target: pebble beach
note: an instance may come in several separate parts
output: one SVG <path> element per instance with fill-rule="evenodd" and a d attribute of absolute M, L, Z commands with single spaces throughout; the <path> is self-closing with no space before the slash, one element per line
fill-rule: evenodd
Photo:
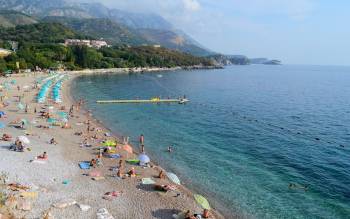
<path fill-rule="evenodd" d="M 49 90 L 43 103 L 39 103 L 36 98 L 41 85 L 35 86 L 37 79 L 49 76 L 42 73 L 16 75 L 1 79 L 1 83 L 7 85 L 2 87 L 1 95 L 5 103 L 0 110 L 5 113 L 0 120 L 2 126 L 0 134 L 9 134 L 12 138 L 7 141 L 0 141 L 0 218 L 110 218 L 165 218 L 184 218 L 182 212 L 189 210 L 193 213 L 201 214 L 203 210 L 202 206 L 196 202 L 193 193 L 183 186 L 175 184 L 167 177 L 161 179 L 158 176 L 162 168 L 151 162 L 146 166 L 125 162 L 126 160 L 137 159 L 139 155 L 135 153 L 130 153 L 124 150 L 125 142 L 113 136 L 108 129 L 92 118 L 90 113 L 84 110 L 82 105 L 78 106 L 71 97 L 70 84 L 80 73 L 71 74 L 62 83 L 60 103 L 55 103 Z M 106 156 L 98 157 L 104 141 L 114 141 L 118 144 L 113 148 L 115 154 L 121 155 L 118 159 Z M 18 136 L 26 136 L 31 143 L 26 144 L 23 152 L 9 150 Z M 83 169 L 79 166 L 79 162 L 88 162 L 99 157 L 100 165 Z M 167 192 L 155 191 L 154 184 L 171 185 L 173 189 Z M 47 118 L 41 116 L 40 111 L 49 113 L 56 120 L 55 124 L 49 123 Z M 124 163 L 123 170 L 123 177 L 117 177 L 118 164 L 121 159 Z M 73 104 L 73 112 L 66 119 L 61 121 L 58 115 L 64 113 L 68 114 Z M 210 218 L 223 218 L 219 213 L 212 209 Z M 36 158 L 46 151 L 49 158 L 42 160 Z M 134 168 L 137 176 L 131 177 L 125 173 Z M 58 144 L 50 144 L 50 139 L 54 139 Z M 26 120 L 24 127 L 17 126 Z M 143 183 L 148 180 L 153 181 L 153 184 Z M 23 108 L 18 105 L 28 106 Z"/>

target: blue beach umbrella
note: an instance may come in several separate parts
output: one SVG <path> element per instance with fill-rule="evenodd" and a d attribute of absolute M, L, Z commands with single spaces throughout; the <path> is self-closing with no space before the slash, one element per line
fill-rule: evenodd
<path fill-rule="evenodd" d="M 150 158 L 145 154 L 143 153 L 144 154 L 140 154 L 138 158 L 140 162 L 140 165 L 144 165 L 150 162 Z"/>
<path fill-rule="evenodd" d="M 1 129 L 6 127 L 7 126 L 3 123 L 0 123 L 0 127 Z"/>
<path fill-rule="evenodd" d="M 0 116 L 4 116 L 5 114 L 5 112 L 1 111 L 0 112 Z"/>
<path fill-rule="evenodd" d="M 56 121 L 56 119 L 50 118 L 46 120 L 48 121 L 46 122 L 51 123 L 55 123 Z"/>
<path fill-rule="evenodd" d="M 62 118 L 67 118 L 67 113 L 65 112 L 57 112 L 57 115 L 61 117 Z"/>

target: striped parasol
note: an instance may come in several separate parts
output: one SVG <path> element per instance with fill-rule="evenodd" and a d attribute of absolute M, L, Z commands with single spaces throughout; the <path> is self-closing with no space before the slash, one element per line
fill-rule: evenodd
<path fill-rule="evenodd" d="M 167 172 L 166 174 L 169 179 L 176 184 L 180 185 L 181 184 L 179 178 L 173 173 Z"/>
<path fill-rule="evenodd" d="M 201 195 L 197 194 L 195 194 L 194 197 L 196 201 L 201 207 L 205 209 L 210 210 L 210 206 L 209 203 L 206 198 Z"/>

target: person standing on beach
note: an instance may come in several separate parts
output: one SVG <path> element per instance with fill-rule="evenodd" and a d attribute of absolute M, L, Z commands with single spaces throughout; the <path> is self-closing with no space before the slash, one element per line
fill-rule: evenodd
<path fill-rule="evenodd" d="M 71 105 L 69 112 L 69 115 L 72 115 L 73 113 L 74 105 Z"/>
<path fill-rule="evenodd" d="M 145 135 L 141 134 L 139 140 L 141 148 L 141 151 L 143 154 L 144 150 L 144 136 Z"/>

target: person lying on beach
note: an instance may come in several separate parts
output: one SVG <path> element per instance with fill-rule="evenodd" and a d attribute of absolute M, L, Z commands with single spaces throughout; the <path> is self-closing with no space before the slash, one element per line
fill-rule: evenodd
<path fill-rule="evenodd" d="M 163 185 L 155 184 L 154 187 L 155 190 L 158 191 L 165 192 L 172 191 L 176 189 L 176 187 L 171 185 Z"/>
<path fill-rule="evenodd" d="M 81 136 L 83 133 L 84 132 L 75 132 L 74 135 Z"/>
<path fill-rule="evenodd" d="M 97 140 L 98 138 L 97 134 L 95 134 L 90 138 Z"/>
<path fill-rule="evenodd" d="M 104 194 L 103 199 L 111 201 L 112 200 L 117 197 L 122 195 L 123 193 L 122 191 L 118 192 L 120 191 L 111 191 L 113 192 L 108 192 Z"/>
<path fill-rule="evenodd" d="M 134 167 L 132 167 L 128 172 L 129 176 L 132 177 L 136 177 L 136 171 Z"/>
<path fill-rule="evenodd" d="M 1 140 L 4 141 L 11 141 L 12 140 L 12 136 L 8 134 L 4 133 Z"/>
<path fill-rule="evenodd" d="M 165 175 L 163 170 L 161 170 L 158 176 L 160 179 L 165 179 Z"/>
<path fill-rule="evenodd" d="M 119 168 L 117 172 L 117 177 L 122 178 L 123 178 L 124 175 L 121 168 Z"/>
<path fill-rule="evenodd" d="M 101 155 L 98 155 L 96 161 L 96 165 L 99 166 L 103 166 L 102 160 L 100 156 Z"/>
<path fill-rule="evenodd" d="M 85 138 L 82 143 L 81 146 L 82 147 L 90 147 L 93 146 L 89 143 L 87 138 Z"/>
<path fill-rule="evenodd" d="M 43 125 L 39 125 L 35 127 L 39 128 L 48 129 L 49 129 L 49 126 Z"/>
<path fill-rule="evenodd" d="M 122 159 L 120 159 L 118 164 L 118 168 L 121 169 L 125 168 L 124 167 L 124 160 Z"/>
<path fill-rule="evenodd" d="M 24 121 L 21 121 L 19 128 L 24 129 L 25 123 Z"/>
<path fill-rule="evenodd" d="M 21 141 L 17 139 L 16 138 L 15 144 L 13 150 L 14 148 L 14 151 L 24 152 L 25 147 L 24 146 L 22 142 L 23 141 Z"/>
<path fill-rule="evenodd" d="M 49 159 L 48 158 L 47 152 L 44 152 L 44 153 L 36 157 L 38 159 L 45 160 Z"/>
<path fill-rule="evenodd" d="M 202 215 L 203 218 L 209 218 L 210 216 L 210 211 L 208 209 L 204 209 Z"/>
<path fill-rule="evenodd" d="M 61 127 L 64 129 L 71 129 L 71 126 L 67 123 L 66 123 Z"/>
<path fill-rule="evenodd" d="M 190 211 L 189 209 L 185 214 L 185 219 L 196 219 L 196 218 Z"/>
<path fill-rule="evenodd" d="M 94 168 L 96 168 L 97 164 L 96 160 L 94 159 L 93 158 L 90 162 L 90 166 Z"/>
<path fill-rule="evenodd" d="M 53 138 L 50 140 L 50 144 L 58 145 L 56 144 L 58 144 L 56 140 Z"/>

